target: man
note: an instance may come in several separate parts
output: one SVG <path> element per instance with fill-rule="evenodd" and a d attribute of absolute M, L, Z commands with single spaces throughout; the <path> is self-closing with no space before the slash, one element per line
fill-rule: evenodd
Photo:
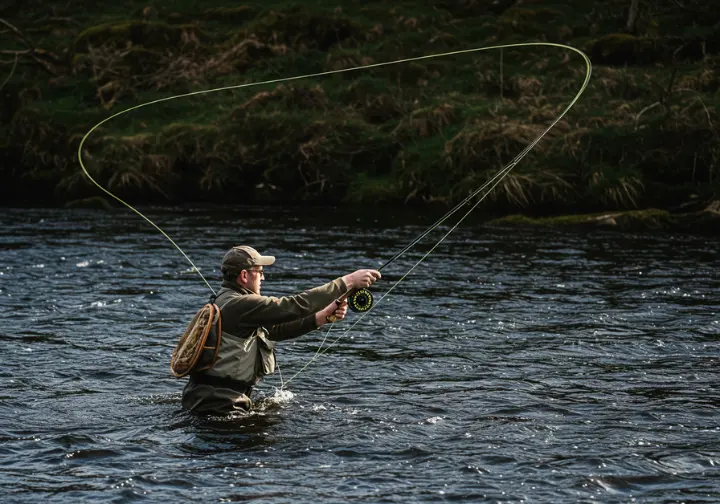
<path fill-rule="evenodd" d="M 249 410 L 252 406 L 251 396 L 252 388 L 264 374 L 272 373 L 275 367 L 274 342 L 298 337 L 322 326 L 330 320 L 344 318 L 347 312 L 347 303 L 338 299 L 349 291 L 368 287 L 382 276 L 379 271 L 366 269 L 357 271 L 297 295 L 277 298 L 260 295 L 265 268 L 275 263 L 275 257 L 262 255 L 250 246 L 236 246 L 225 254 L 221 267 L 223 282 L 215 302 L 221 309 L 222 337 L 215 364 L 209 370 L 192 374 L 183 391 L 182 403 L 185 408 L 198 413 L 224 414 L 238 410 Z"/>

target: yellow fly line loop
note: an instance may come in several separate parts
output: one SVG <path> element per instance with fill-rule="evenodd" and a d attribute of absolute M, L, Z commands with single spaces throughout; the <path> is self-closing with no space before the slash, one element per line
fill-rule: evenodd
<path fill-rule="evenodd" d="M 215 291 L 193 262 L 170 236 L 149 218 L 125 201 L 98 183 L 89 173 L 83 161 L 83 146 L 91 134 L 102 125 L 122 115 L 138 109 L 160 103 L 178 99 L 230 90 L 319 77 L 394 65 L 410 62 L 497 49 L 538 46 L 557 47 L 572 51 L 580 55 L 586 63 L 586 73 L 585 80 L 580 90 L 567 107 L 550 126 L 525 149 L 519 159 L 517 157 L 510 169 L 561 119 L 580 97 L 590 78 L 591 70 L 591 64 L 589 58 L 581 51 L 573 47 L 558 43 L 542 42 L 530 42 L 526 43 L 507 44 L 475 48 L 401 59 L 393 61 L 377 63 L 348 68 L 275 79 L 252 83 L 247 83 L 185 93 L 154 100 L 133 106 L 109 116 L 92 127 L 83 137 L 78 148 L 78 160 L 84 173 L 94 185 L 111 197 L 130 209 L 159 231 L 182 255 L 199 275 L 214 295 Z M 504 169 L 500 178 L 509 171 Z"/>

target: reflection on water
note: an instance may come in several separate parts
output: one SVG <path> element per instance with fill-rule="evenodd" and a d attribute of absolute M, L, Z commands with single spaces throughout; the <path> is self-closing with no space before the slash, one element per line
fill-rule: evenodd
<path fill-rule="evenodd" d="M 716 502 L 720 498 L 719 385 L 720 295 L 718 238 L 656 234 L 570 233 L 547 230 L 491 229 L 478 224 L 463 225 L 346 335 L 357 314 L 332 329 L 278 345 L 282 381 L 287 381 L 323 346 L 327 351 L 280 392 L 281 376 L 270 377 L 257 391 L 255 412 L 219 418 L 196 418 L 180 410 L 181 381 L 170 377 L 169 356 L 180 332 L 211 291 L 158 232 L 128 212 L 8 209 L 0 211 L 0 350 L 5 358 L 0 393 L 0 482 L 6 502 L 175 501 L 234 501 L 255 499 L 266 502 L 346 501 L 659 502 Z M 245 242 L 278 257 L 263 286 L 265 294 L 295 293 L 360 267 L 379 267 L 437 217 L 387 211 L 381 215 L 247 208 L 149 209 L 148 214 L 181 245 L 213 285 L 218 285 L 220 257 L 229 246 Z M 378 300 L 432 245 L 425 242 L 387 268 L 375 291 Z"/>

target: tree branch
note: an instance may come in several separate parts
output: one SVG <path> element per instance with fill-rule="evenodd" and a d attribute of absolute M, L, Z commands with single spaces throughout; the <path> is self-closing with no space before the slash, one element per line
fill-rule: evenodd
<path fill-rule="evenodd" d="M 30 49 L 34 46 L 29 41 L 25 35 L 16 27 L 0 17 L 0 24 L 2 24 L 9 28 L 10 30 L 18 36 L 25 46 Z"/>
<path fill-rule="evenodd" d="M 2 90 L 7 83 L 12 77 L 16 68 L 19 57 L 16 53 L 14 63 L 10 73 L 3 83 L 0 86 L 0 91 L 3 91 Z"/>
<path fill-rule="evenodd" d="M 628 19 L 626 25 L 626 29 L 630 34 L 635 32 L 637 17 L 639 9 L 639 0 L 631 0 L 631 2 L 628 15 Z"/>
<path fill-rule="evenodd" d="M 54 53 L 36 48 L 20 30 L 4 19 L 0 18 L 0 24 L 1 24 L 9 28 L 20 40 L 27 49 L 14 51 L 10 50 L 4 50 L 0 51 L 0 54 L 13 54 L 16 58 L 20 55 L 28 55 L 48 72 L 52 75 L 56 75 L 57 73 L 52 63 L 59 61 L 59 59 Z"/>

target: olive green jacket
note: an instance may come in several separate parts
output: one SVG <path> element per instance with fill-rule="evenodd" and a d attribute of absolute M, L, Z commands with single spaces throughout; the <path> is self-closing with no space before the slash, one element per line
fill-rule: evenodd
<path fill-rule="evenodd" d="M 275 363 L 274 342 L 298 337 L 317 328 L 315 314 L 347 292 L 348 288 L 341 277 L 331 282 L 296 295 L 278 298 L 258 295 L 232 281 L 224 281 L 216 299 L 216 304 L 221 308 L 222 338 L 216 361 L 211 369 L 192 375 L 183 392 L 183 405 L 188 409 L 200 412 L 226 413 L 236 409 L 250 409 L 252 404 L 249 398 L 252 387 L 266 374 L 274 372 Z"/>
<path fill-rule="evenodd" d="M 265 327 L 269 333 L 270 340 L 281 341 L 297 337 L 316 329 L 315 314 L 347 292 L 347 286 L 341 277 L 331 282 L 296 295 L 278 298 L 258 295 L 232 281 L 224 281 L 215 301 L 221 309 L 223 331 L 240 338 L 246 338 L 259 327 Z"/>

